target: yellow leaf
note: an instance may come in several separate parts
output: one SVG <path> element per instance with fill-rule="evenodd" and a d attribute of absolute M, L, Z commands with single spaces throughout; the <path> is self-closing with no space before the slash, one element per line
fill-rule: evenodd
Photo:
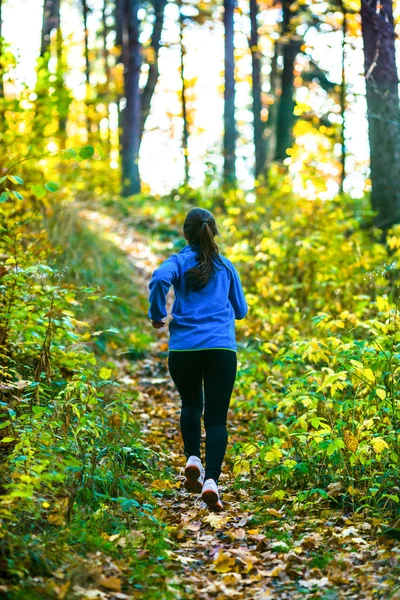
<path fill-rule="evenodd" d="M 388 301 L 387 296 L 378 296 L 376 299 L 376 301 L 377 307 L 380 312 L 383 312 L 389 309 L 390 308 L 389 305 Z"/>
<path fill-rule="evenodd" d="M 346 447 L 348 449 L 352 452 L 354 452 L 357 450 L 359 442 L 352 432 L 348 430 L 345 430 L 343 435 L 343 439 Z"/>
<path fill-rule="evenodd" d="M 220 573 L 226 573 L 232 570 L 232 568 L 235 564 L 236 560 L 232 555 L 223 552 L 219 552 L 215 561 L 215 565 L 214 570 Z"/>
<path fill-rule="evenodd" d="M 358 361 L 354 360 L 350 360 L 350 362 L 352 365 L 358 369 L 363 369 L 363 364 Z"/>
<path fill-rule="evenodd" d="M 236 461 L 233 468 L 233 472 L 234 476 L 236 476 L 250 472 L 250 465 L 249 461 L 240 458 L 240 459 Z"/>
<path fill-rule="evenodd" d="M 107 367 L 102 367 L 99 372 L 99 377 L 104 380 L 108 380 L 109 379 L 112 372 L 112 369 L 106 368 Z"/>
<path fill-rule="evenodd" d="M 265 457 L 264 457 L 267 462 L 272 462 L 278 460 L 282 457 L 282 453 L 278 448 L 272 447 L 265 455 Z"/>
<path fill-rule="evenodd" d="M 213 529 L 221 529 L 231 518 L 232 517 L 223 516 L 213 513 L 211 513 L 203 518 L 203 522 L 208 523 L 210 524 Z"/>
<path fill-rule="evenodd" d="M 169 490 L 172 488 L 172 484 L 169 480 L 157 479 L 152 482 L 151 487 L 156 490 L 158 491 Z"/>
<path fill-rule="evenodd" d="M 382 453 L 384 449 L 389 449 L 389 445 L 387 443 L 383 438 L 377 437 L 378 438 L 373 438 L 371 441 L 372 446 L 376 454 L 378 454 Z"/>
<path fill-rule="evenodd" d="M 257 451 L 257 447 L 255 444 L 251 443 L 247 443 L 243 445 L 242 450 L 243 453 L 248 456 L 253 454 Z"/>
<path fill-rule="evenodd" d="M 101 586 L 109 590 L 120 592 L 121 590 L 121 580 L 120 578 L 112 577 L 107 577 L 101 576 L 99 582 Z"/>
<path fill-rule="evenodd" d="M 370 368 L 367 368 L 363 370 L 362 373 L 366 378 L 367 380 L 371 382 L 375 382 L 375 376 L 373 372 Z"/>
<path fill-rule="evenodd" d="M 383 400 L 386 398 L 386 391 L 382 389 L 377 389 L 375 390 L 378 397 Z"/>
<path fill-rule="evenodd" d="M 62 514 L 58 513 L 51 513 L 47 518 L 48 522 L 49 522 L 54 525 L 59 526 L 63 525 L 65 521 L 64 517 Z"/>

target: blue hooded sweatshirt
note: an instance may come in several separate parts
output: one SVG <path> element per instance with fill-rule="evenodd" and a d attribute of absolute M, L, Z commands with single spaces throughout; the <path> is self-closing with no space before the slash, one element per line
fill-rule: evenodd
<path fill-rule="evenodd" d="M 149 286 L 150 292 L 149 298 L 150 306 L 148 313 L 149 318 L 159 322 L 167 316 L 166 305 L 166 296 L 171 284 L 174 288 L 175 298 L 172 308 L 172 319 L 169 326 L 170 336 L 169 351 L 182 350 L 225 349 L 236 351 L 235 326 L 235 319 L 243 319 L 247 313 L 247 305 L 239 277 L 234 265 L 224 256 L 220 256 L 221 264 L 217 261 L 214 275 L 210 278 L 205 287 L 197 291 L 186 291 L 184 275 L 187 270 L 198 265 L 198 245 L 190 244 L 164 261 L 153 273 Z"/>

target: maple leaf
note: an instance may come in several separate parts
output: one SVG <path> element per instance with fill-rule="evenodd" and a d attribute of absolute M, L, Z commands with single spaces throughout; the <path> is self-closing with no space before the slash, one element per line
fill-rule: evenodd
<path fill-rule="evenodd" d="M 214 562 L 213 570 L 220 573 L 226 573 L 232 570 L 232 568 L 235 564 L 236 560 L 235 557 L 228 553 L 219 552 Z"/>
<path fill-rule="evenodd" d="M 209 523 L 213 529 L 220 529 L 232 518 L 229 516 L 223 516 L 213 513 L 211 513 L 203 518 L 203 522 Z"/>

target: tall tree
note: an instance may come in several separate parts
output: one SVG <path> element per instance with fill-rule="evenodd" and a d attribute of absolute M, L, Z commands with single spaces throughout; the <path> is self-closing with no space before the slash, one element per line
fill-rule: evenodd
<path fill-rule="evenodd" d="M 262 119 L 262 94 L 261 71 L 261 59 L 262 57 L 259 46 L 258 23 L 257 19 L 258 15 L 258 0 L 250 0 L 250 24 L 251 28 L 250 33 L 249 43 L 252 61 L 252 98 L 253 120 L 253 136 L 255 151 L 255 176 L 257 180 L 265 173 L 266 153 L 266 144 L 264 137 L 265 124 Z"/>
<path fill-rule="evenodd" d="M 346 123 L 345 119 L 346 107 L 346 73 L 345 69 L 346 47 L 347 19 L 347 10 L 343 0 L 339 0 L 342 13 L 342 46 L 341 50 L 342 54 L 342 73 L 340 89 L 340 101 L 342 122 L 341 135 L 341 144 L 342 148 L 341 155 L 341 160 L 342 170 L 340 176 L 340 193 L 343 193 L 344 189 L 344 182 L 346 175 Z"/>
<path fill-rule="evenodd" d="M 141 189 L 139 170 L 139 151 L 142 126 L 141 107 L 141 96 L 139 84 L 142 60 L 141 51 L 141 44 L 139 38 L 139 21 L 138 16 L 139 0 L 124 0 L 124 20 L 125 30 L 123 34 L 123 40 L 125 47 L 123 53 L 125 97 L 126 105 L 122 113 L 122 192 L 124 196 L 140 193 Z"/>
<path fill-rule="evenodd" d="M 124 81 L 126 105 L 121 114 L 122 144 L 122 160 L 123 194 L 126 196 L 140 192 L 141 186 L 138 166 L 139 150 L 147 119 L 150 112 L 151 103 L 159 76 L 159 67 L 158 58 L 161 45 L 161 36 L 164 19 L 164 11 L 167 0 L 153 0 L 154 20 L 152 34 L 146 49 L 148 56 L 148 74 L 146 84 L 142 90 L 139 86 L 139 82 L 142 63 L 142 45 L 139 38 L 139 22 L 137 13 L 141 5 L 139 0 L 117 0 L 116 7 L 116 25 L 117 41 L 122 43 L 121 55 L 124 66 Z"/>
<path fill-rule="evenodd" d="M 61 27 L 60 10 L 61 0 L 44 0 L 43 7 L 40 56 L 35 90 L 36 96 L 35 117 L 32 121 L 32 138 L 35 144 L 42 148 L 45 141 L 43 133 L 47 125 L 49 125 L 54 117 L 58 120 L 58 136 L 60 148 L 64 147 L 66 139 L 66 131 L 68 114 L 71 98 L 64 82 L 65 65 Z M 49 60 L 51 52 L 54 48 L 51 47 L 51 37 L 54 30 L 56 31 L 55 46 L 55 54 L 57 59 L 55 73 L 49 71 Z M 53 85 L 52 81 L 55 74 L 55 81 Z M 48 90 L 53 87 L 53 91 Z"/>
<path fill-rule="evenodd" d="M 91 121 L 89 112 L 90 110 L 89 106 L 90 104 L 90 67 L 89 44 L 89 37 L 88 20 L 89 8 L 86 0 L 81 0 L 82 6 L 82 11 L 84 30 L 84 46 L 85 68 L 86 94 L 86 118 L 88 141 L 91 133 Z"/>
<path fill-rule="evenodd" d="M 105 98 L 107 122 L 107 150 L 109 155 L 111 148 L 111 137 L 110 118 L 109 101 L 110 101 L 108 92 L 110 85 L 111 78 L 111 74 L 109 60 L 109 52 L 107 44 L 107 39 L 109 32 L 109 27 L 107 21 L 107 10 L 109 5 L 108 0 L 103 0 L 102 13 L 102 49 L 104 66 L 105 80 Z"/>
<path fill-rule="evenodd" d="M 283 68 L 281 80 L 281 93 L 278 107 L 276 139 L 275 160 L 282 161 L 287 157 L 287 149 L 291 147 L 293 142 L 294 108 L 295 104 L 294 95 L 294 66 L 296 57 L 300 49 L 301 43 L 301 39 L 293 33 L 293 19 L 297 11 L 290 10 L 293 0 L 282 0 L 282 7 L 283 20 L 282 27 L 282 35 L 285 41 L 283 44 Z"/>
<path fill-rule="evenodd" d="M 225 56 L 224 69 L 225 75 L 224 98 L 224 131 L 223 146 L 224 166 L 223 173 L 224 183 L 231 185 L 236 184 L 236 170 L 235 166 L 236 160 L 236 144 L 237 134 L 235 114 L 235 72 L 234 49 L 234 18 L 235 0 L 224 0 L 224 14 L 223 19 L 225 35 L 224 43 L 225 49 Z"/>
<path fill-rule="evenodd" d="M 164 11 L 167 0 L 153 0 L 154 20 L 152 35 L 151 37 L 149 46 L 151 59 L 148 62 L 148 77 L 142 93 L 142 112 L 141 119 L 140 142 L 142 138 L 147 118 L 150 112 L 151 103 L 155 89 L 159 76 L 159 62 L 158 60 L 161 42 L 161 37 L 164 19 Z"/>
<path fill-rule="evenodd" d="M 60 27 L 60 0 L 44 0 L 43 10 L 43 14 L 41 38 L 41 43 L 40 56 L 44 56 L 47 51 L 49 50 L 51 38 L 51 34 L 54 29 L 58 30 Z"/>
<path fill-rule="evenodd" d="M 3 44 L 2 35 L 3 31 L 2 10 L 2 0 L 0 0 L 0 58 L 3 53 Z M 0 74 L 0 98 L 4 98 L 3 77 L 3 73 L 1 69 Z"/>
<path fill-rule="evenodd" d="M 372 188 L 371 195 L 372 210 L 377 211 L 376 225 L 384 230 L 400 220 L 400 188 L 398 180 L 398 166 L 400 162 L 400 112 L 398 87 L 399 83 L 395 55 L 395 37 L 392 0 L 361 0 L 361 19 L 364 50 L 364 61 L 370 152 L 370 168 Z"/>
<path fill-rule="evenodd" d="M 188 148 L 189 134 L 187 113 L 186 94 L 186 84 L 184 68 L 185 68 L 185 56 L 186 54 L 184 42 L 184 20 L 180 6 L 179 14 L 180 36 L 179 35 L 181 65 L 180 69 L 181 81 L 181 95 L 182 117 L 183 122 L 182 135 L 182 146 L 184 157 L 184 182 L 187 186 L 189 182 L 189 159 Z"/>

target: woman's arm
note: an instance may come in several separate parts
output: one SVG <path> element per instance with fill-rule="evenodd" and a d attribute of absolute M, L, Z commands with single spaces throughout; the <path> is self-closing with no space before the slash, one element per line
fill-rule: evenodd
<path fill-rule="evenodd" d="M 239 276 L 233 264 L 231 262 L 231 271 L 232 275 L 229 293 L 229 300 L 231 303 L 234 310 L 236 320 L 241 320 L 246 316 L 248 309 L 245 297 L 240 280 Z"/>
<path fill-rule="evenodd" d="M 164 261 L 153 273 L 149 286 L 150 291 L 149 298 L 150 307 L 148 313 L 149 318 L 153 321 L 153 326 L 157 328 L 161 327 L 161 320 L 167 316 L 166 305 L 166 296 L 170 287 L 174 282 L 178 274 L 178 264 L 175 254 Z"/>

